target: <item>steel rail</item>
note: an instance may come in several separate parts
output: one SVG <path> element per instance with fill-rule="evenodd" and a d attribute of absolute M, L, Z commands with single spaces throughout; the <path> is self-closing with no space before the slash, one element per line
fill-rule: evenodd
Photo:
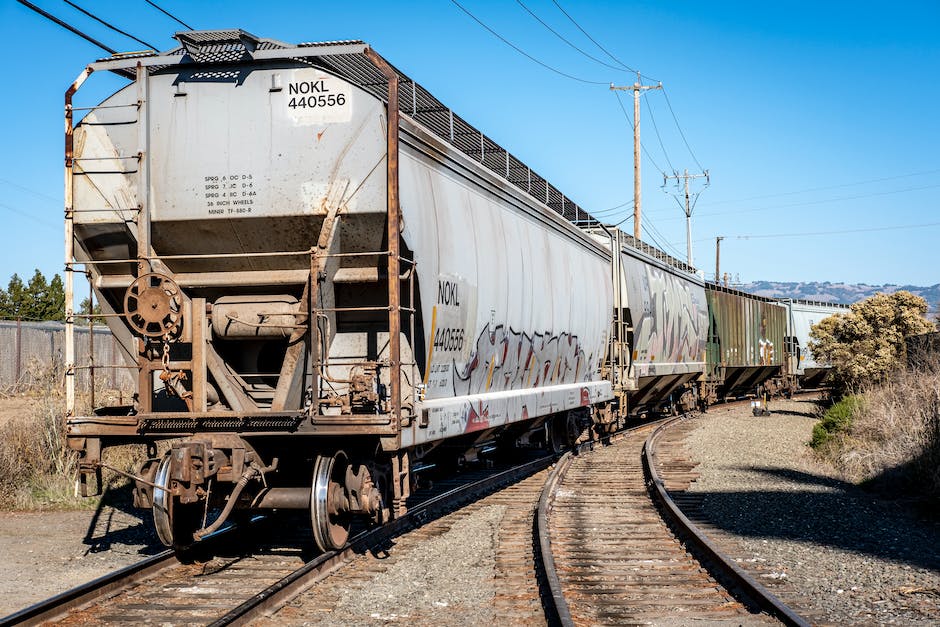
<path fill-rule="evenodd" d="M 550 592 L 550 598 L 543 599 L 548 624 L 573 625 L 570 610 L 564 596 L 554 560 L 549 533 L 549 518 L 552 496 L 560 479 L 564 475 L 571 463 L 572 456 L 570 452 L 564 455 L 551 473 L 543 488 L 539 501 L 536 516 L 536 532 L 540 553 L 542 572 Z"/>
<path fill-rule="evenodd" d="M 95 600 L 130 586 L 166 569 L 181 563 L 174 549 L 167 549 L 157 554 L 78 586 L 4 617 L 0 617 L 0 627 L 16 625 L 40 625 L 45 624 Z M 198 550 L 203 550 L 228 538 L 240 530 L 235 526 L 224 528 L 205 538 L 198 546 Z M 255 519 L 250 524 L 260 519 Z"/>
<path fill-rule="evenodd" d="M 0 627 L 11 625 L 37 625 L 45 623 L 67 612 L 152 575 L 177 563 L 176 555 L 173 550 L 166 550 L 160 553 L 71 589 L 0 619 Z"/>
<path fill-rule="evenodd" d="M 438 495 L 410 508 L 406 514 L 383 526 L 363 532 L 352 539 L 344 548 L 328 552 L 321 555 L 247 600 L 212 623 L 210 627 L 247 624 L 251 620 L 269 612 L 275 611 L 322 578 L 341 567 L 355 556 L 378 546 L 410 529 L 419 527 L 428 521 L 453 510 L 463 503 L 516 482 L 550 466 L 556 459 L 556 455 L 550 455 L 520 465 Z"/>
<path fill-rule="evenodd" d="M 541 493 L 535 518 L 535 533 L 541 555 L 535 561 L 540 564 L 544 580 L 551 595 L 542 599 L 548 625 L 560 624 L 566 627 L 575 625 L 564 595 L 553 557 L 549 529 L 549 517 L 552 508 L 554 491 L 560 481 L 564 477 L 572 462 L 574 456 L 593 449 L 597 444 L 611 444 L 631 431 L 641 428 L 649 424 L 645 422 L 640 424 L 632 425 L 614 433 L 583 443 L 568 451 L 561 457 L 546 482 Z"/>
<path fill-rule="evenodd" d="M 786 625 L 808 627 L 812 624 L 799 615 L 737 565 L 726 555 L 690 520 L 683 513 L 669 494 L 655 467 L 655 446 L 658 439 L 670 426 L 687 419 L 684 415 L 669 420 L 658 427 L 647 439 L 643 446 L 642 463 L 649 493 L 652 499 L 662 506 L 660 510 L 669 523 L 685 541 L 692 544 L 693 552 L 698 552 L 700 561 L 703 556 L 709 561 L 708 570 L 712 572 L 712 566 L 727 581 L 733 582 L 751 601 Z"/>

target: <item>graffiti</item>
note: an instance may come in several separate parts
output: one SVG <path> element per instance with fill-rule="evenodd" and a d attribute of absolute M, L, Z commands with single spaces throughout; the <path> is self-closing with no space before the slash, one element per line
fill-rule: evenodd
<path fill-rule="evenodd" d="M 548 332 L 531 335 L 508 328 L 501 324 L 491 327 L 489 322 L 480 333 L 468 360 L 461 364 L 453 361 L 453 395 L 460 396 L 568 384 L 580 381 L 590 381 L 592 372 L 596 369 L 593 355 L 586 355 L 577 337 L 564 332 L 558 335 Z"/>
<path fill-rule="evenodd" d="M 491 404 L 491 394 L 510 391 L 531 392 L 574 383 L 591 381 L 598 367 L 593 352 L 586 354 L 576 334 L 547 332 L 530 334 L 514 330 L 502 324 L 487 323 L 478 335 L 467 356 L 435 354 L 435 368 L 438 384 L 436 394 L 455 397 L 476 397 L 464 401 L 454 417 L 463 432 L 479 431 L 510 421 L 523 420 L 555 411 L 557 402 L 540 395 L 536 397 L 500 398 L 499 402 Z M 590 394 L 585 387 L 574 392 L 574 405 L 590 405 Z M 444 379 L 441 375 L 446 367 L 449 390 L 439 388 Z"/>
<path fill-rule="evenodd" d="M 657 362 L 674 365 L 701 361 L 705 349 L 708 317 L 703 288 L 698 285 L 663 269 L 625 256 L 623 260 L 627 290 L 628 304 L 634 321 L 634 339 L 635 361 L 643 363 Z"/>

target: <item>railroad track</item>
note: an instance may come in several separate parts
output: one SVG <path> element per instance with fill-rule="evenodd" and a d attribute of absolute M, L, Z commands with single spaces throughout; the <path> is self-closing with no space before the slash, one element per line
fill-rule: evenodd
<path fill-rule="evenodd" d="M 151 623 L 220 625 L 243 624 L 254 618 L 270 614 L 356 557 L 389 545 L 395 537 L 411 529 L 418 529 L 419 533 L 407 542 L 420 542 L 422 525 L 498 489 L 518 482 L 549 467 L 555 457 L 541 457 L 502 471 L 476 471 L 438 484 L 417 494 L 418 503 L 411 505 L 406 516 L 380 528 L 362 532 L 344 549 L 313 556 L 312 532 L 308 525 L 292 516 L 293 523 L 285 525 L 283 520 L 272 519 L 258 523 L 268 527 L 251 530 L 251 537 L 276 538 L 285 527 L 292 530 L 273 542 L 255 543 L 242 539 L 219 540 L 206 549 L 214 556 L 206 561 L 181 563 L 170 550 L 30 607 L 0 620 L 0 626 L 54 623 L 64 625 Z M 537 496 L 544 478 L 520 483 Z M 353 577 L 362 576 L 353 569 Z"/>
<path fill-rule="evenodd" d="M 667 499 L 662 511 L 672 509 L 666 490 L 683 491 L 695 477 L 693 465 L 676 446 L 685 437 L 682 429 L 664 430 L 654 424 L 635 427 L 611 438 L 615 443 L 592 442 L 565 456 L 552 474 L 548 469 L 554 458 L 541 458 L 502 472 L 478 471 L 437 483 L 432 490 L 424 490 L 405 518 L 357 536 L 346 549 L 313 557 L 310 529 L 294 520 L 292 537 L 264 545 L 235 541 L 215 549 L 212 560 L 181 565 L 169 551 L 4 619 L 0 625 L 51 622 L 66 624 L 120 624 L 143 622 L 170 624 L 358 624 L 378 620 L 406 620 L 413 625 L 446 622 L 469 608 L 449 608 L 392 597 L 408 587 L 408 582 L 395 579 L 396 569 L 413 554 L 434 546 L 435 540 L 493 512 L 489 532 L 493 582 L 482 612 L 513 624 L 612 624 L 696 620 L 756 624 L 773 623 L 772 614 L 791 624 L 804 624 L 785 608 L 777 609 L 762 602 L 761 589 L 739 573 L 727 573 L 719 552 L 708 546 L 694 549 L 735 593 L 728 592 L 684 547 L 694 540 L 683 515 L 674 513 L 683 541 L 676 537 L 649 498 Z M 427 556 L 428 568 L 461 558 L 448 554 Z M 385 602 L 351 602 L 390 589 Z M 645 447 L 654 448 L 656 438 L 663 443 L 657 455 L 642 456 Z M 251 536 L 274 537 L 274 525 Z"/>
<path fill-rule="evenodd" d="M 726 558 L 679 510 L 666 490 L 685 490 L 694 478 L 693 465 L 685 455 L 672 455 L 684 435 L 668 429 L 678 418 L 663 424 L 651 424 L 626 432 L 616 445 L 596 448 L 592 455 L 565 455 L 547 484 L 539 506 L 538 531 L 546 575 L 551 591 L 550 621 L 565 624 L 632 624 L 636 623 L 679 624 L 702 620 L 720 624 L 808 624 Z M 656 451 L 660 439 L 666 445 Z"/>

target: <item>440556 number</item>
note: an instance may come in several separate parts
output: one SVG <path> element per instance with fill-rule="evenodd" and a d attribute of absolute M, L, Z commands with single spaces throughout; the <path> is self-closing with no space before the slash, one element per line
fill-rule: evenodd
<path fill-rule="evenodd" d="M 433 345 L 435 350 L 444 351 L 461 351 L 464 343 L 464 330 L 453 328 L 440 328 L 436 330 Z"/>
<path fill-rule="evenodd" d="M 339 94 L 330 94 L 326 95 L 322 94 L 297 97 L 292 97 L 287 105 L 291 108 L 310 108 L 340 106 L 346 104 L 346 95 L 341 93 Z"/>

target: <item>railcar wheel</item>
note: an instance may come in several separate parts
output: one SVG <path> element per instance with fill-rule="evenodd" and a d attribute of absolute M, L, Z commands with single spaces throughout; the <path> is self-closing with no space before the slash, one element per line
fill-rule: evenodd
<path fill-rule="evenodd" d="M 574 427 L 570 418 L 570 414 L 561 414 L 553 415 L 546 421 L 545 425 L 547 448 L 555 454 L 559 454 L 572 445 L 574 441 L 572 434 Z"/>
<path fill-rule="evenodd" d="M 167 546 L 180 550 L 187 548 L 195 542 L 194 534 L 201 526 L 202 507 L 197 504 L 181 504 L 172 494 L 169 489 L 170 457 L 168 453 L 161 461 L 156 473 L 154 481 L 156 486 L 153 491 L 153 516 L 158 538 Z"/>
<path fill-rule="evenodd" d="M 315 460 L 311 498 L 311 517 L 315 544 L 323 551 L 335 550 L 344 546 L 349 536 L 351 517 L 344 488 L 349 461 L 344 451 L 339 451 L 332 455 L 318 455 Z"/>

